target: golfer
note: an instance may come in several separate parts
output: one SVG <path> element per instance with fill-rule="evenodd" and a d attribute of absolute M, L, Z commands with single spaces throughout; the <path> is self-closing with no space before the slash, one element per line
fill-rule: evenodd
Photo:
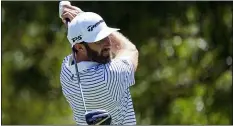
<path fill-rule="evenodd" d="M 79 8 L 69 5 L 71 6 L 65 6 L 61 16 L 64 23 L 65 23 L 65 19 L 69 19 L 68 32 L 67 37 L 73 49 L 75 50 L 79 76 L 76 75 L 74 60 L 71 54 L 66 56 L 63 61 L 61 70 L 60 79 L 62 87 L 62 91 L 72 110 L 74 119 L 78 125 L 87 125 L 84 115 L 85 115 L 85 110 L 81 94 L 79 83 L 81 83 L 85 104 L 87 111 L 90 111 L 94 109 L 102 109 L 107 111 L 112 116 L 112 125 L 136 125 L 135 113 L 129 88 L 135 84 L 135 80 L 134 75 L 138 65 L 138 51 L 134 45 L 116 29 L 108 27 L 100 15 L 92 12 L 82 12 Z"/>

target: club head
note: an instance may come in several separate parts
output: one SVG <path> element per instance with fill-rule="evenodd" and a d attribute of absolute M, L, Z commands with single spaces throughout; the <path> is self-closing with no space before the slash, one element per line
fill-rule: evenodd
<path fill-rule="evenodd" d="M 86 121 L 88 125 L 111 125 L 111 123 L 112 119 L 110 114 L 104 110 L 93 110 L 85 114 Z"/>

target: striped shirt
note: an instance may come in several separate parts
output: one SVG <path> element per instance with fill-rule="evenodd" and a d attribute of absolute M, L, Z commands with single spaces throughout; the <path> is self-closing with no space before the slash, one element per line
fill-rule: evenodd
<path fill-rule="evenodd" d="M 99 64 L 95 62 L 83 61 L 77 64 L 79 73 L 80 82 L 78 81 L 74 64 L 72 64 L 73 60 L 72 55 L 69 55 L 64 58 L 61 71 L 60 78 L 61 83 L 62 87 L 62 91 L 72 110 L 74 119 L 78 125 L 87 125 L 85 118 L 85 111 L 80 90 L 79 83 L 81 84 L 86 105 L 87 111 L 90 111 L 96 109 L 103 109 L 107 111 L 111 114 L 112 118 L 112 125 L 136 125 L 136 119 L 131 96 L 129 88 L 130 86 L 134 85 L 135 81 L 134 76 L 134 70 L 132 62 L 126 59 L 114 59 L 110 62 L 106 64 Z"/>

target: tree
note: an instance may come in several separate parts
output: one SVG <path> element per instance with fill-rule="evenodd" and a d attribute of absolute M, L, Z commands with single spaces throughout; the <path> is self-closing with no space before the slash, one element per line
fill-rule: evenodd
<path fill-rule="evenodd" d="M 82 2 L 74 1 L 71 3 L 78 6 L 85 11 L 92 11 L 101 15 L 109 26 L 120 28 L 122 33 L 135 43 L 139 51 L 140 57 L 138 70 L 136 74 L 136 84 L 131 90 L 138 124 L 232 124 L 232 104 L 231 100 L 232 72 L 232 16 L 231 7 L 228 2 L 119 2 Z M 61 92 L 59 78 L 61 63 L 64 57 L 70 53 L 70 48 L 66 36 L 66 30 L 58 16 L 58 2 L 26 2 L 4 1 L 2 4 L 2 120 L 3 124 L 74 124 L 72 113 Z"/>

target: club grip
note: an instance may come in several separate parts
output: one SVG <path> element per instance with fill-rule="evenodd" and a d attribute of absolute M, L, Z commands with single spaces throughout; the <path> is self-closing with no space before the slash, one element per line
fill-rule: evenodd
<path fill-rule="evenodd" d="M 67 25 L 69 21 L 70 23 L 70 19 L 69 18 L 65 18 L 66 23 Z"/>

